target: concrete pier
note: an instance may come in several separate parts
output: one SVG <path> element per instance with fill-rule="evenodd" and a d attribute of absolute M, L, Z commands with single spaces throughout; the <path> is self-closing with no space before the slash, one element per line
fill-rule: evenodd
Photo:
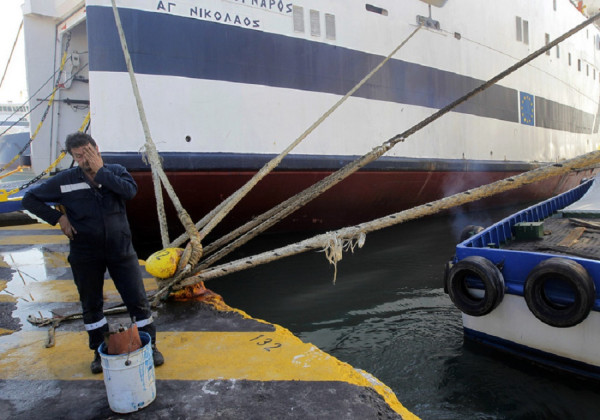
<path fill-rule="evenodd" d="M 179 301 L 171 299 L 155 310 L 158 346 L 167 361 L 155 370 L 157 397 L 149 406 L 126 416 L 132 419 L 184 418 L 257 419 L 307 418 L 332 419 L 411 419 L 416 417 L 403 407 L 389 388 L 368 373 L 354 368 L 323 352 L 310 343 L 304 343 L 283 327 L 253 318 L 243 312 L 227 306 L 219 296 L 206 293 L 198 299 Z M 78 295 L 67 260 L 68 241 L 58 228 L 43 224 L 8 226 L 5 222 L 0 231 L 0 417 L 13 419 L 52 418 L 71 419 L 103 419 L 123 417 L 110 411 L 102 375 L 92 375 L 89 366 L 94 354 L 87 347 L 87 337 L 80 319 L 61 322 L 55 330 L 53 347 L 47 347 L 50 326 L 39 327 L 27 321 L 28 317 L 46 318 L 80 313 Z M 118 306 L 121 300 L 108 276 L 105 285 L 105 308 Z M 110 326 L 129 325 L 130 321 L 125 313 L 108 316 Z M 144 271 L 144 262 L 140 260 L 147 292 L 156 291 L 156 282 Z"/>

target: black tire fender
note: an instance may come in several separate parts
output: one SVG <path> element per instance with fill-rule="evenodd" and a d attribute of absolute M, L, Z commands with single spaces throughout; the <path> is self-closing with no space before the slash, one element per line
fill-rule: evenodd
<path fill-rule="evenodd" d="M 594 304 L 596 295 L 594 282 L 585 268 L 577 262 L 567 258 L 553 257 L 543 261 L 533 268 L 526 280 L 524 288 L 524 297 L 528 307 L 535 317 L 552 327 L 565 328 L 574 326 L 586 319 Z M 557 279 L 568 284 L 574 293 L 574 301 L 570 304 L 560 304 L 552 301 L 546 296 L 545 287 L 546 282 L 551 279 Z"/>
<path fill-rule="evenodd" d="M 505 290 L 505 285 L 503 276 L 497 266 L 489 260 L 480 256 L 469 256 L 459 261 L 453 265 L 448 274 L 446 288 L 451 299 L 457 308 L 466 314 L 473 316 L 482 316 L 488 314 L 496 308 L 501 302 L 504 296 Z M 484 296 L 480 298 L 475 296 L 469 291 L 467 283 L 467 278 L 475 278 L 482 283 L 484 290 Z"/>

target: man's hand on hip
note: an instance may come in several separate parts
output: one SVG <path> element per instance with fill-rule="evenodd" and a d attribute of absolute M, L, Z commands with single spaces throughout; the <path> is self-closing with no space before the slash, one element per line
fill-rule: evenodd
<path fill-rule="evenodd" d="M 71 224 L 66 215 L 63 214 L 59 219 L 58 222 L 60 226 L 62 231 L 70 240 L 74 240 L 74 235 L 78 233 L 77 232 L 73 226 Z"/>

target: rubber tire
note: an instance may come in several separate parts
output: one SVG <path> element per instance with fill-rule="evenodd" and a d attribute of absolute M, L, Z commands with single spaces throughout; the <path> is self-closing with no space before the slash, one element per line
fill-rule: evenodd
<path fill-rule="evenodd" d="M 546 324 L 554 327 L 565 328 L 575 326 L 587 318 L 595 302 L 595 286 L 593 280 L 583 266 L 574 260 L 564 258 L 554 257 L 540 262 L 529 274 L 524 285 L 524 295 L 527 305 L 532 313 L 540 320 Z M 546 279 L 559 277 L 570 284 L 575 294 L 575 301 L 567 307 L 559 307 L 548 300 L 543 292 Z"/>
<path fill-rule="evenodd" d="M 464 313 L 475 317 L 486 315 L 492 311 L 500 304 L 503 299 L 505 291 L 505 285 L 503 276 L 498 267 L 489 260 L 480 256 L 469 256 L 453 265 L 449 273 L 446 287 L 449 295 L 456 307 Z M 478 277 L 484 285 L 485 291 L 484 297 L 480 299 L 472 297 L 467 290 L 466 279 L 468 275 Z"/>
<path fill-rule="evenodd" d="M 460 243 L 480 232 L 485 229 L 483 227 L 475 225 L 468 225 L 463 228 L 459 237 L 459 243 Z"/>

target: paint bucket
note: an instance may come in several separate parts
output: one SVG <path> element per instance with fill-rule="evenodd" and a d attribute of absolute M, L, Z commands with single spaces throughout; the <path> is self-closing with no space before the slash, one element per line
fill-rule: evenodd
<path fill-rule="evenodd" d="M 150 335 L 145 332 L 139 332 L 142 343 L 142 347 L 134 352 L 117 355 L 106 354 L 106 343 L 102 343 L 98 350 L 101 358 L 105 385 L 110 409 L 117 413 L 127 413 L 134 412 L 150 404 L 156 398 L 155 377 Z"/>

